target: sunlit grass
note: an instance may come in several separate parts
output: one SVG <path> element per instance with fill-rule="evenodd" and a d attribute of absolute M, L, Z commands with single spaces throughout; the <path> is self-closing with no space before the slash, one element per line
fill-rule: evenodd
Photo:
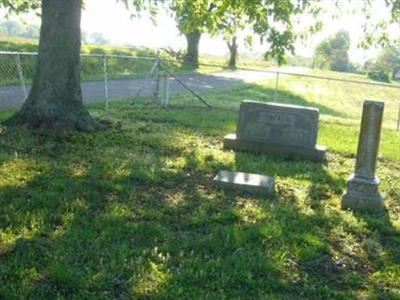
<path fill-rule="evenodd" d="M 307 100 L 311 104 L 315 104 L 321 106 L 330 108 L 331 112 L 323 112 L 321 113 L 334 114 L 358 120 L 361 117 L 363 101 L 368 100 L 385 101 L 384 125 L 391 128 L 396 128 L 400 106 L 399 88 L 396 84 L 392 84 L 398 88 L 379 86 L 374 86 L 336 81 L 295 76 L 285 76 L 280 79 L 279 85 L 280 93 L 279 98 L 279 102 L 284 102 L 291 101 L 285 96 L 289 93 Z M 311 74 L 328 77 L 349 80 L 367 81 L 363 75 L 359 75 L 326 71 L 312 70 Z M 265 88 L 274 89 L 275 85 L 274 80 L 270 80 L 261 85 Z"/>
<path fill-rule="evenodd" d="M 340 201 L 348 176 L 353 172 L 359 120 L 347 120 L 347 112 L 328 102 L 320 103 L 321 112 L 332 115 L 321 117 L 319 143 L 328 146 L 328 162 L 322 164 L 285 157 L 239 153 L 222 149 L 222 137 L 236 130 L 238 104 L 244 98 L 267 100 L 273 92 L 268 87 L 252 85 L 204 95 L 217 107 L 210 110 L 197 107 L 163 109 L 138 105 L 132 106 L 126 101 L 111 103 L 108 113 L 99 105 L 90 108 L 92 115 L 109 121 L 114 126 L 105 132 L 92 134 L 33 132 L 26 129 L 1 127 L 0 142 L 0 298 L 9 299 L 210 299 L 369 299 L 398 299 L 400 286 L 399 274 L 400 214 L 400 133 L 384 127 L 377 173 L 381 180 L 381 189 L 386 195 L 387 213 L 376 215 L 362 215 L 340 210 Z M 212 183 L 213 175 L 222 169 L 265 174 L 276 177 L 276 196 L 258 197 L 217 188 Z M 307 98 L 287 92 L 289 102 L 306 105 L 315 103 Z M 1 121 L 9 116 L 10 112 L 0 113 Z"/>

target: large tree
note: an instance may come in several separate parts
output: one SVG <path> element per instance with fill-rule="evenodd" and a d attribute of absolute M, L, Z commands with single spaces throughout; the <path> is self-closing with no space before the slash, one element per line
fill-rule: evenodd
<path fill-rule="evenodd" d="M 187 52 L 185 61 L 195 67 L 198 67 L 198 48 L 201 34 L 205 32 L 212 34 L 210 35 L 222 34 L 228 43 L 231 54 L 230 63 L 233 67 L 236 63 L 237 51 L 237 45 L 236 36 L 237 32 L 245 26 L 250 27 L 253 33 L 259 37 L 261 41 L 269 46 L 265 53 L 266 57 L 276 57 L 279 63 L 283 63 L 286 51 L 294 52 L 294 42 L 296 37 L 293 22 L 295 16 L 307 13 L 314 15 L 318 13 L 319 9 L 319 0 L 300 0 L 296 1 L 290 0 L 220 0 L 216 1 L 206 0 L 176 0 L 171 2 L 169 8 L 173 13 L 177 22 L 180 32 L 184 34 L 187 40 Z"/>
<path fill-rule="evenodd" d="M 20 111 L 7 121 L 8 124 L 26 124 L 33 128 L 44 128 L 60 130 L 96 131 L 105 127 L 92 118 L 83 104 L 80 80 L 80 50 L 81 46 L 80 27 L 82 0 L 41 0 L 41 24 L 38 54 L 38 60 L 31 90 Z M 3 5 L 10 4 L 9 8 L 16 4 L 23 5 L 22 1 L 4 1 Z M 14 7 L 18 10 L 22 8 Z"/>
<path fill-rule="evenodd" d="M 188 66 L 195 68 L 199 67 L 199 45 L 202 34 L 206 32 L 210 33 L 215 31 L 217 23 L 215 12 L 216 6 L 221 0 L 175 0 L 171 1 L 161 0 L 117 0 L 125 3 L 127 9 L 131 10 L 134 17 L 140 17 L 142 12 L 146 10 L 150 12 L 153 18 L 158 12 L 160 8 L 164 9 L 175 19 L 177 27 L 180 33 L 184 35 L 187 43 L 186 51 L 184 57 L 184 63 Z"/>
<path fill-rule="evenodd" d="M 218 20 L 217 22 L 216 33 L 222 36 L 228 47 L 230 55 L 228 64 L 229 68 L 234 69 L 236 68 L 238 55 L 238 38 L 237 38 L 239 31 L 250 25 L 248 23 L 249 19 L 245 13 L 245 5 L 246 5 L 244 1 L 224 1 L 222 5 L 220 4 L 217 9 L 216 14 Z"/>
<path fill-rule="evenodd" d="M 177 26 L 180 32 L 185 36 L 187 43 L 187 49 L 184 58 L 184 62 L 191 67 L 196 68 L 199 66 L 199 45 L 202 33 L 212 31 L 216 25 L 213 12 L 216 7 L 213 1 L 209 0 L 176 0 L 171 2 L 169 8 L 172 12 L 177 23 Z"/>

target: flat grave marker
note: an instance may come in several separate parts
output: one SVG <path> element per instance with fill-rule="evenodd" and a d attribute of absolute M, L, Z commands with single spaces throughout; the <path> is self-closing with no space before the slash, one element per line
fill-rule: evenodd
<path fill-rule="evenodd" d="M 224 188 L 232 189 L 242 191 L 259 194 L 268 195 L 273 194 L 275 189 L 275 181 L 273 177 L 256 174 L 248 173 L 237 172 L 223 171 L 219 171 L 217 175 L 213 179 L 214 183 Z"/>

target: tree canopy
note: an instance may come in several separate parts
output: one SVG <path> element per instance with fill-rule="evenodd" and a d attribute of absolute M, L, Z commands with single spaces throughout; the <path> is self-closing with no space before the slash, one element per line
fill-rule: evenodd
<path fill-rule="evenodd" d="M 8 14 L 13 13 L 19 13 L 26 12 L 34 10 L 37 10 L 40 6 L 40 0 L 0 0 L 0 8 L 2 8 L 6 10 Z"/>
<path fill-rule="evenodd" d="M 242 0 L 238 0 L 243 2 L 244 11 L 243 12 L 248 18 L 248 22 L 251 24 L 253 32 L 258 35 L 262 43 L 267 43 L 268 47 L 265 53 L 266 58 L 271 57 L 276 58 L 279 64 L 285 62 L 285 53 L 288 52 L 294 53 L 294 43 L 296 38 L 293 23 L 294 16 L 310 11 L 315 13 L 319 11 L 314 9 L 318 2 L 319 1 L 305 0 L 294 1 L 288 0 L 254 0 L 250 1 Z"/>
<path fill-rule="evenodd" d="M 315 13 L 319 9 L 315 9 L 319 0 L 300 0 L 296 1 L 288 0 L 219 0 L 215 1 L 209 0 L 176 0 L 169 2 L 165 1 L 147 0 L 115 0 L 125 4 L 135 16 L 146 10 L 150 11 L 153 16 L 160 7 L 166 8 L 173 16 L 181 33 L 186 35 L 195 33 L 199 34 L 207 32 L 213 35 L 220 33 L 228 40 L 232 38 L 238 30 L 242 28 L 244 24 L 251 27 L 253 33 L 259 36 L 260 40 L 268 45 L 265 53 L 267 57 L 276 57 L 279 63 L 284 62 L 284 56 L 286 52 L 293 52 L 295 37 L 293 23 L 293 16 L 309 11 Z M 0 0 L 0 7 L 4 8 L 9 12 L 25 12 L 39 9 L 41 0 Z M 192 37 L 187 39 L 198 43 L 200 38 Z"/>
<path fill-rule="evenodd" d="M 296 39 L 295 29 L 293 25 L 294 17 L 302 14 L 309 13 L 316 15 L 320 11 L 319 6 L 319 0 L 300 0 L 296 1 L 288 0 L 220 0 L 216 1 L 206 0 L 175 0 L 166 5 L 162 5 L 155 0 L 152 4 L 147 3 L 146 8 L 155 11 L 161 7 L 168 10 L 176 20 L 177 26 L 181 33 L 185 35 L 188 41 L 188 50 L 190 50 L 189 43 L 198 43 L 200 38 L 201 34 L 206 32 L 212 35 L 221 34 L 227 40 L 233 37 L 237 32 L 245 26 L 250 28 L 252 33 L 258 36 L 261 42 L 265 44 L 267 48 L 265 52 L 266 58 L 273 57 L 277 59 L 278 63 L 284 63 L 285 59 L 285 53 L 290 52 L 294 53 L 294 43 Z M 124 2 L 128 7 L 130 3 L 137 7 L 137 0 L 119 0 Z M 164 0 L 160 3 L 167 4 Z M 141 10 L 145 9 L 139 5 Z"/>

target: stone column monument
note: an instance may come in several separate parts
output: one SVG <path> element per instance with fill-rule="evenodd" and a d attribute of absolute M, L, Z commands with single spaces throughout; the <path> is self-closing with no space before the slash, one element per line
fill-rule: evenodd
<path fill-rule="evenodd" d="M 384 208 L 384 204 L 383 197 L 379 190 L 379 180 L 375 175 L 380 138 L 381 129 L 384 106 L 384 102 L 366 101 L 364 103 L 358 146 L 356 161 L 355 172 L 349 179 L 347 189 L 342 199 L 342 208 L 363 211 L 376 211 Z"/>

